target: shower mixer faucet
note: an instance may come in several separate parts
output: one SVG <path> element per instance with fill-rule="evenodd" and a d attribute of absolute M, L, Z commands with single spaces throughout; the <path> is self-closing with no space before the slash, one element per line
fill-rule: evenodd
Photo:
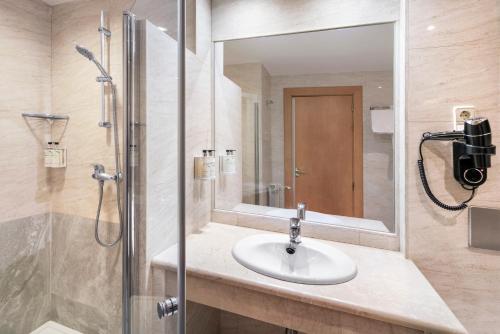
<path fill-rule="evenodd" d="M 105 168 L 102 164 L 93 164 L 94 172 L 93 170 L 92 178 L 99 181 L 116 181 L 117 179 L 117 174 L 113 175 L 106 173 Z"/>

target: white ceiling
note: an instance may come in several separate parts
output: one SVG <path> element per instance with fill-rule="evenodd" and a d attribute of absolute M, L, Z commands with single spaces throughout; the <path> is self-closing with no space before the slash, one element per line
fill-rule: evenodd
<path fill-rule="evenodd" d="M 236 40 L 224 43 L 224 65 L 251 63 L 260 63 L 264 65 L 271 75 L 289 75 L 370 71 L 384 71 L 393 69 L 393 24 L 382 24 L 376 25 L 312 32 Z"/>
<path fill-rule="evenodd" d="M 77 0 L 41 0 L 43 1 L 47 4 L 51 6 L 54 6 L 59 4 L 75 1 Z"/>

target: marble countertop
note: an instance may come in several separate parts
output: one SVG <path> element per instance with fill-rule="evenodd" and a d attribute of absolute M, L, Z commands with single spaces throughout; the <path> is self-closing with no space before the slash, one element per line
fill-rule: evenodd
<path fill-rule="evenodd" d="M 343 251 L 355 261 L 358 267 L 358 274 L 354 279 L 346 283 L 335 285 L 303 285 L 279 280 L 256 273 L 242 266 L 233 259 L 231 252 L 233 245 L 239 240 L 250 235 L 261 234 L 272 234 L 272 232 L 215 223 L 208 223 L 198 234 L 192 234 L 187 237 L 187 257 L 186 266 L 188 275 L 209 279 L 216 279 L 220 282 L 323 307 L 421 330 L 439 333 L 468 333 L 411 260 L 405 259 L 402 253 L 329 241 L 321 241 Z M 155 257 L 152 265 L 175 270 L 177 261 L 177 247 L 173 246 Z M 303 238 L 304 243 L 309 238 Z"/>

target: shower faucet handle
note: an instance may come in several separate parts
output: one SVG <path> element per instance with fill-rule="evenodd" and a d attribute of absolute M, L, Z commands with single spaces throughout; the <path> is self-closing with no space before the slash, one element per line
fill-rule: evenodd
<path fill-rule="evenodd" d="M 116 180 L 118 176 L 106 173 L 105 168 L 102 164 L 94 163 L 96 164 L 92 164 L 94 170 L 93 171 L 92 178 L 99 181 L 107 181 Z"/>

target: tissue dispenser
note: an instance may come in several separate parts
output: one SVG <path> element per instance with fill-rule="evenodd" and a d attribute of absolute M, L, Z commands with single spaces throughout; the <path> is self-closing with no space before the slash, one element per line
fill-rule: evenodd
<path fill-rule="evenodd" d="M 382 134 L 394 134 L 394 112 L 392 107 L 370 107 L 372 128 L 373 133 Z"/>

